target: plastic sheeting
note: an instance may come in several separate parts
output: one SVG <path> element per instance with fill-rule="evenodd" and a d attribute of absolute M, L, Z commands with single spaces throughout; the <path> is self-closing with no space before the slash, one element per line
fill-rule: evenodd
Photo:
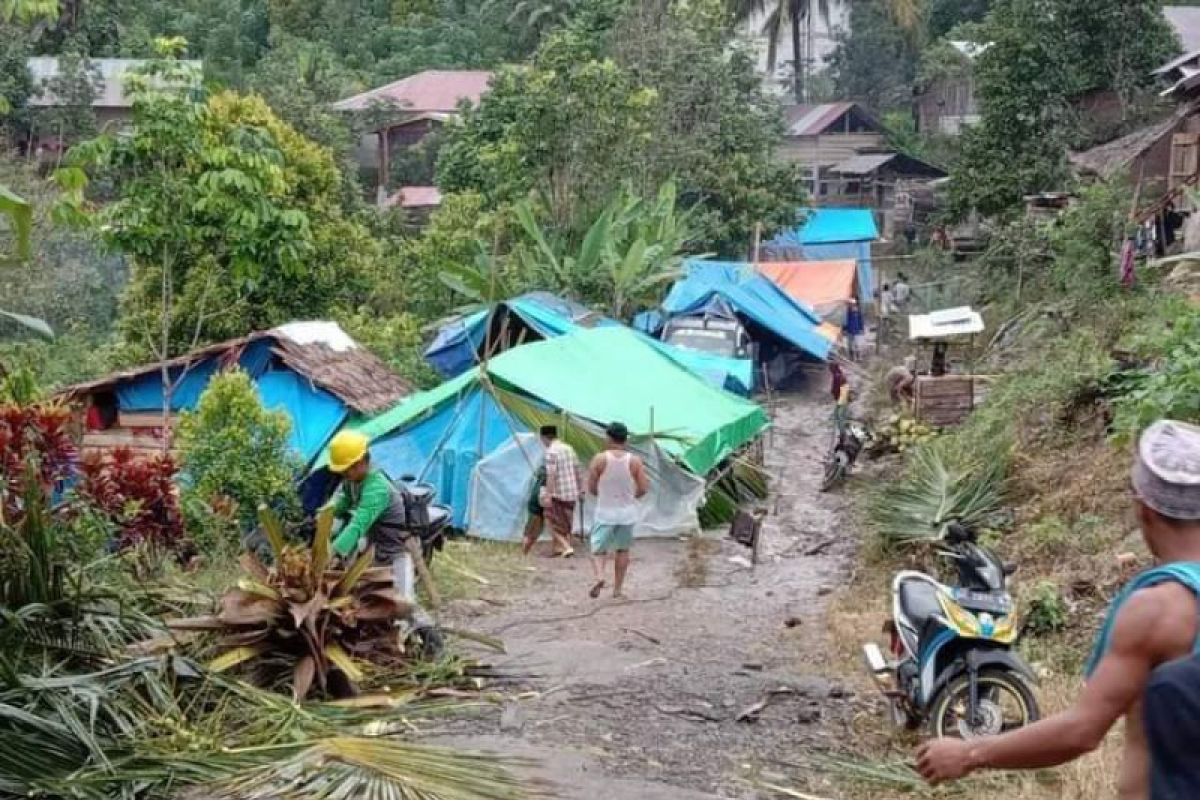
<path fill-rule="evenodd" d="M 485 342 L 490 314 L 503 308 L 516 315 L 543 339 L 556 337 L 591 327 L 626 327 L 615 320 L 597 315 L 585 306 L 546 292 L 532 292 L 512 299 L 495 307 L 492 312 L 481 311 L 443 326 L 424 354 L 427 361 L 444 376 L 455 377 L 477 365 L 479 352 Z M 710 384 L 745 396 L 753 390 L 753 364 L 748 360 L 696 353 L 648 338 L 664 355 Z"/>
<path fill-rule="evenodd" d="M 754 439 L 769 424 L 763 410 L 752 402 L 712 387 L 647 344 L 640 334 L 620 326 L 587 330 L 514 348 L 489 361 L 489 371 L 493 380 L 573 416 L 601 424 L 621 420 L 634 436 L 652 434 L 667 451 L 681 459 L 694 473 L 703 475 L 743 445 Z M 829 341 L 819 336 L 828 351 Z"/>
<path fill-rule="evenodd" d="M 872 210 L 863 208 L 819 208 L 806 210 L 805 223 L 796 230 L 800 243 L 806 245 L 860 241 L 872 242 L 880 237 Z"/>
<path fill-rule="evenodd" d="M 714 303 L 752 321 L 798 349 L 820 360 L 826 360 L 832 348 L 832 342 L 817 329 L 822 322 L 814 310 L 805 307 L 764 276 L 758 274 L 749 263 L 691 260 L 685 264 L 685 277 L 674 284 L 662 307 L 671 316 L 701 313 L 714 307 Z"/>
<path fill-rule="evenodd" d="M 870 209 L 854 208 L 823 208 L 806 210 L 805 222 L 799 227 L 779 234 L 764 246 L 764 250 L 777 259 L 800 259 L 814 261 L 854 260 L 858 263 L 859 299 L 864 306 L 874 302 L 874 283 L 871 244 L 880 237 L 873 213 Z"/>
<path fill-rule="evenodd" d="M 510 440 L 514 432 L 523 433 L 528 431 L 516 418 L 500 409 L 490 393 L 477 384 L 455 397 L 443 398 L 442 404 L 414 423 L 373 441 L 371 448 L 372 461 L 395 481 L 410 475 L 429 483 L 436 489 L 438 502 L 452 507 L 454 527 L 465 528 L 470 510 L 470 492 L 471 476 L 479 460 Z"/>
<path fill-rule="evenodd" d="M 523 434 L 500 447 L 477 465 L 471 487 L 471 511 L 467 530 L 470 535 L 498 541 L 520 541 L 528 517 L 527 504 L 533 486 L 535 470 L 542 465 L 544 452 L 538 437 L 532 434 Z M 652 491 L 639 505 L 640 517 L 633 534 L 640 538 L 678 535 L 699 529 L 698 510 L 703 500 L 705 485 L 703 480 L 681 469 L 654 444 L 636 443 L 630 446 L 645 461 Z M 576 514 L 575 527 L 590 531 L 595 501 L 584 500 L 582 518 Z"/>
<path fill-rule="evenodd" d="M 801 262 L 775 262 L 758 264 L 758 271 L 770 279 L 791 296 L 815 310 L 824 321 L 843 327 L 849 299 L 858 296 L 856 263 L 851 260 L 839 261 Z"/>
<path fill-rule="evenodd" d="M 192 410 L 198 404 L 200 396 L 220 366 L 224 354 L 209 357 L 191 365 L 187 369 L 175 368 L 170 373 L 172 382 L 180 381 L 172 393 L 170 406 L 172 411 Z M 163 408 L 164 396 L 161 372 L 153 371 L 120 383 L 115 387 L 120 411 L 158 411 Z M 271 356 L 271 343 L 266 340 L 251 342 L 240 355 L 237 363 L 253 378 L 257 378 L 268 366 Z"/>
<path fill-rule="evenodd" d="M 257 390 L 265 409 L 282 411 L 287 414 L 292 423 L 289 442 L 293 450 L 301 456 L 305 463 L 309 463 L 320 454 L 325 444 L 346 419 L 347 411 L 343 403 L 328 392 L 311 384 L 308 380 L 289 370 L 272 370 L 261 375 L 257 381 Z"/>

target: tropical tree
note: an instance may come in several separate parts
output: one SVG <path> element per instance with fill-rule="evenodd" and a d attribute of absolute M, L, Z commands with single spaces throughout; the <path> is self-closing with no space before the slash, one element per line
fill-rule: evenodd
<path fill-rule="evenodd" d="M 831 0 L 729 0 L 732 13 L 739 23 L 765 16 L 762 31 L 768 42 L 768 71 L 774 71 L 777 62 L 778 46 L 786 30 L 790 35 L 792 48 L 793 86 L 795 101 L 799 103 L 805 100 L 804 74 L 803 31 L 806 26 L 811 26 L 815 17 L 819 16 L 828 27 L 831 16 Z M 921 22 L 922 10 L 922 0 L 886 0 L 887 9 L 899 25 L 906 30 L 915 30 Z"/>

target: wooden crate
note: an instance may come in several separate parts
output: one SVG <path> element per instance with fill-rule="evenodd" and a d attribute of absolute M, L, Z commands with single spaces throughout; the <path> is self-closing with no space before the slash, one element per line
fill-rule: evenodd
<path fill-rule="evenodd" d="M 938 427 L 945 427 L 959 424 L 969 415 L 976 405 L 974 377 L 951 375 L 940 377 L 922 376 L 917 379 L 915 390 L 915 414 L 918 419 L 928 424 Z"/>

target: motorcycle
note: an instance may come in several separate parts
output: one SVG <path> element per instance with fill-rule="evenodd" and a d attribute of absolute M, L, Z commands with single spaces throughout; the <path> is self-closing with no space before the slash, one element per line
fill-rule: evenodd
<path fill-rule="evenodd" d="M 955 562 L 958 585 L 946 586 L 923 572 L 901 571 L 893 580 L 893 618 L 884 627 L 890 638 L 891 661 L 885 658 L 878 644 L 868 643 L 863 646 L 867 667 L 889 703 L 895 723 L 913 730 L 927 724 L 935 737 L 954 736 L 966 739 L 998 734 L 1035 722 L 1041 714 L 1031 686 L 1037 682 L 1032 670 L 1013 649 L 1021 635 L 1021 624 L 1005 582 L 1016 568 L 1002 563 L 994 553 L 978 544 L 974 532 L 954 522 L 944 531 L 945 555 Z"/>
<path fill-rule="evenodd" d="M 452 517 L 452 511 L 447 505 L 433 503 L 437 491 L 429 484 L 420 482 L 413 476 L 408 475 L 401 477 L 397 486 L 404 500 L 406 523 L 407 528 L 418 537 L 421 544 L 422 555 L 427 565 L 431 565 L 435 552 L 443 550 Z"/>
<path fill-rule="evenodd" d="M 872 437 L 870 430 L 864 423 L 856 420 L 848 420 L 845 425 L 843 431 L 834 444 L 833 449 L 825 463 L 824 474 L 820 489 L 821 492 L 827 492 L 844 480 L 862 452 L 868 445 Z"/>

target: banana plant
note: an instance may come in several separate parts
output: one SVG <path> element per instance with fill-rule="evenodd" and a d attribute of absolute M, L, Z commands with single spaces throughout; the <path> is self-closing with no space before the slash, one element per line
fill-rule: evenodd
<path fill-rule="evenodd" d="M 8 187 L 0 185 L 0 214 L 8 217 L 15 233 L 17 257 L 19 261 L 26 261 L 31 255 L 32 225 L 32 206 L 28 201 L 11 191 Z M 52 339 L 54 335 L 49 325 L 43 320 L 14 312 L 0 309 L 0 318 L 6 319 L 43 337 Z"/>

